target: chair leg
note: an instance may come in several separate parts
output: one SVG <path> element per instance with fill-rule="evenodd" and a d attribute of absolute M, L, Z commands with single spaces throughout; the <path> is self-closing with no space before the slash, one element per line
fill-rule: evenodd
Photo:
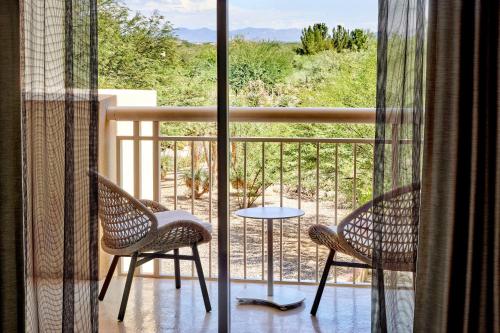
<path fill-rule="evenodd" d="M 180 269 L 180 261 L 178 255 L 179 257 L 179 249 L 174 249 L 174 257 L 175 255 L 174 261 L 175 279 L 175 285 L 176 289 L 180 289 L 181 288 Z"/>
<path fill-rule="evenodd" d="M 207 312 L 211 312 L 211 306 L 209 297 L 203 272 L 201 262 L 199 255 L 198 249 L 196 244 L 195 243 L 192 247 L 193 255 L 195 264 L 202 293 L 205 306 Z"/>
<path fill-rule="evenodd" d="M 101 290 L 99 295 L 98 298 L 101 302 L 104 298 L 106 293 L 115 270 L 119 260 L 120 256 L 115 255 L 112 260 L 111 264 L 105 279 Z"/>
<path fill-rule="evenodd" d="M 377 268 L 376 274 L 378 294 L 378 314 L 379 326 L 378 328 L 380 332 L 387 332 L 387 318 L 386 314 L 385 293 L 385 289 L 384 272 L 382 268 Z"/>
<path fill-rule="evenodd" d="M 136 251 L 132 256 L 131 259 L 124 290 L 121 304 L 118 316 L 118 321 L 123 321 L 126 309 L 130 291 L 131 285 L 133 279 L 134 271 L 135 271 L 138 254 Z"/>
<path fill-rule="evenodd" d="M 331 250 L 325 264 L 325 266 L 316 295 L 314 301 L 310 314 L 314 316 L 315 316 L 325 287 L 329 273 L 335 253 L 335 251 Z"/>

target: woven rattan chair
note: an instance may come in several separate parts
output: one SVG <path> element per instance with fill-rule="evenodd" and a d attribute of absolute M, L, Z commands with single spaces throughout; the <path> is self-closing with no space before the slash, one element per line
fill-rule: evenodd
<path fill-rule="evenodd" d="M 311 311 L 312 316 L 316 314 L 331 266 L 339 266 L 361 268 L 374 268 L 383 270 L 404 271 L 414 271 L 415 267 L 417 244 L 417 211 L 420 189 L 419 185 L 412 185 L 396 189 L 378 197 L 357 209 L 340 222 L 337 227 L 328 226 L 317 224 L 310 227 L 308 232 L 311 239 L 317 244 L 325 246 L 330 250 Z M 380 208 L 384 218 L 384 224 L 380 226 L 380 243 L 376 246 L 381 249 L 380 254 L 380 260 L 375 260 L 378 264 L 374 267 L 372 254 L 373 244 L 373 212 Z M 362 263 L 334 261 L 334 256 L 338 251 L 358 259 Z"/>
<path fill-rule="evenodd" d="M 130 264 L 118 317 L 119 322 L 123 320 L 135 269 L 145 263 L 157 258 L 174 260 L 175 282 L 177 290 L 181 287 L 179 260 L 190 260 L 194 261 L 197 271 L 205 306 L 207 312 L 211 311 L 211 307 L 200 259 L 197 245 L 211 241 L 211 225 L 184 211 L 169 211 L 159 203 L 149 200 L 137 200 L 108 179 L 98 175 L 99 215 L 103 231 L 101 242 L 102 249 L 110 254 L 114 255 L 108 272 L 99 295 L 99 300 L 103 300 L 120 257 L 131 257 Z M 180 255 L 178 250 L 183 247 L 191 247 L 192 255 Z M 173 250 L 173 254 L 166 253 Z"/>

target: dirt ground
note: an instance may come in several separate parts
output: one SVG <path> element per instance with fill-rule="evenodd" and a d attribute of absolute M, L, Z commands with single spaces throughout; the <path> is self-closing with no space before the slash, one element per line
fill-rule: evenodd
<path fill-rule="evenodd" d="M 336 209 L 334 200 L 328 197 L 320 198 L 318 205 L 315 198 L 301 198 L 300 208 L 305 211 L 304 217 L 274 222 L 273 232 L 274 240 L 274 269 L 275 281 L 280 279 L 294 281 L 298 281 L 300 267 L 300 281 L 315 281 L 320 278 L 328 252 L 326 248 L 316 246 L 309 238 L 307 231 L 310 226 L 316 223 L 328 225 L 334 225 L 351 212 L 352 208 Z M 230 242 L 231 278 L 261 279 L 267 275 L 267 232 L 265 224 L 260 220 L 243 219 L 235 216 L 233 212 L 240 208 L 231 192 L 230 207 Z M 181 176 L 178 175 L 177 186 L 177 208 L 189 211 L 212 224 L 213 238 L 212 243 L 200 246 L 200 251 L 206 276 L 215 277 L 217 273 L 217 193 L 215 187 L 212 192 L 210 205 L 210 197 L 208 193 L 204 195 L 199 199 L 192 200 Z M 352 283 L 353 279 L 357 282 L 369 282 L 370 274 L 367 270 L 337 267 L 330 274 L 331 281 Z M 173 174 L 169 174 L 161 183 L 161 202 L 169 209 L 174 209 L 174 179 Z M 264 206 L 280 206 L 279 188 L 275 186 L 266 189 Z M 298 208 L 298 198 L 294 195 L 283 194 L 283 206 Z M 173 275 L 173 264 L 169 261 L 162 261 L 160 270 L 162 274 Z M 192 264 L 186 262 L 181 267 L 183 276 L 193 274 Z M 337 260 L 351 260 L 353 258 L 339 254 Z M 262 199 L 258 198 L 255 205 L 262 205 Z M 282 239 L 282 251 L 280 251 L 280 239 Z M 245 255 L 246 257 L 246 272 L 245 269 Z"/>

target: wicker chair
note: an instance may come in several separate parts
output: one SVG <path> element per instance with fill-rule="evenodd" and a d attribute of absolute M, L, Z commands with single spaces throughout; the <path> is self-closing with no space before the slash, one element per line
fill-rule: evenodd
<path fill-rule="evenodd" d="M 420 197 L 420 185 L 411 185 L 404 187 L 398 188 L 379 197 L 358 208 L 339 223 L 337 227 L 328 226 L 317 224 L 310 227 L 308 232 L 311 239 L 317 244 L 325 246 L 330 250 L 311 311 L 311 316 L 316 314 L 330 270 L 332 265 L 339 266 L 361 268 L 373 268 L 382 270 L 405 271 L 414 271 L 415 267 L 417 246 L 418 212 L 414 207 L 418 207 L 418 201 Z M 384 217 L 384 224 L 380 226 L 380 231 L 376 234 L 381 236 L 376 247 L 381 249 L 377 260 L 373 260 L 372 252 L 373 246 L 373 215 L 379 208 Z M 358 259 L 362 263 L 334 261 L 334 256 L 338 251 Z"/>
<path fill-rule="evenodd" d="M 101 242 L 102 249 L 110 254 L 114 255 L 108 272 L 99 295 L 99 300 L 103 300 L 120 257 L 131 257 L 130 264 L 118 317 L 119 322 L 123 320 L 135 269 L 149 261 L 158 258 L 174 260 L 175 282 L 177 290 L 181 287 L 179 260 L 190 260 L 194 261 L 197 271 L 205 306 L 207 312 L 212 311 L 198 250 L 198 245 L 211 241 L 211 225 L 184 211 L 169 211 L 159 203 L 149 200 L 137 200 L 112 182 L 98 174 L 99 215 L 103 231 Z M 182 247 L 191 247 L 192 255 L 180 255 L 178 250 Z M 166 253 L 173 250 L 173 254 Z"/>

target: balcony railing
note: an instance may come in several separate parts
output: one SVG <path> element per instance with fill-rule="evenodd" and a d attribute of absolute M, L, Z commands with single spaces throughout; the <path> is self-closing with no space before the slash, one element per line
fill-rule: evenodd
<path fill-rule="evenodd" d="M 231 212 L 248 204 L 299 207 L 306 211 L 305 217 L 274 222 L 275 279 L 283 283 L 314 283 L 318 281 L 328 251 L 311 242 L 307 234 L 307 227 L 316 223 L 335 225 L 361 203 L 359 196 L 359 184 L 371 183 L 371 161 L 360 163 L 360 155 L 373 156 L 373 138 L 265 137 L 246 137 L 236 136 L 231 138 L 231 189 L 230 206 Z M 170 209 L 185 209 L 213 224 L 213 240 L 199 249 L 208 278 L 217 278 L 217 201 L 215 136 L 161 136 L 159 122 L 215 122 L 215 107 L 116 107 L 112 100 L 102 101 L 101 132 L 107 138 L 101 144 L 101 169 L 118 183 L 137 197 L 148 197 L 161 202 Z M 266 276 L 266 225 L 261 221 L 239 218 L 230 214 L 230 237 L 231 276 L 235 279 L 262 281 Z M 374 109 L 302 108 L 231 108 L 230 117 L 232 122 L 330 123 L 374 124 Z M 366 285 L 369 280 L 369 272 L 358 269 L 338 267 L 333 271 L 330 283 Z M 140 275 L 156 277 L 173 277 L 173 266 L 167 261 L 142 266 Z M 191 265 L 186 264 L 180 268 L 183 276 L 192 278 L 196 272 Z M 128 121 L 128 131 L 116 132 L 113 125 L 117 121 Z"/>

